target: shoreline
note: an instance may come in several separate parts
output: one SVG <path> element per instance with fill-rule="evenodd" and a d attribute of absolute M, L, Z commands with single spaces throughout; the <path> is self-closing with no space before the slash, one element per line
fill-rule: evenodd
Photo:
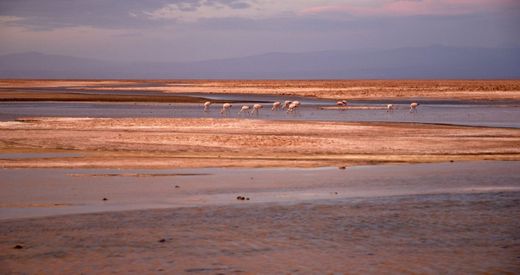
<path fill-rule="evenodd" d="M 48 92 L 48 89 L 58 89 L 72 93 L 77 93 L 83 91 L 111 91 L 138 92 L 138 100 L 150 100 L 149 96 L 143 96 L 142 92 L 160 92 L 165 96 L 149 95 L 156 96 L 154 100 L 172 102 L 168 97 L 177 94 L 195 94 L 199 93 L 220 94 L 239 94 L 287 96 L 300 96 L 334 100 L 387 100 L 407 98 L 411 100 L 450 99 L 484 101 L 507 100 L 520 101 L 520 80 L 263 80 L 144 80 L 140 81 L 132 80 L 75 80 L 0 80 L 0 89 L 6 90 L 11 89 L 40 88 Z M 25 100 L 29 98 L 38 99 L 33 93 L 6 92 L 0 90 L 0 100 L 12 100 L 16 99 Z M 87 98 L 93 95 L 64 94 L 48 93 L 39 93 L 39 96 L 47 99 L 60 97 L 64 100 L 71 100 L 81 98 Z M 97 100 L 103 97 L 107 100 L 132 100 L 122 95 L 117 96 L 97 95 Z"/>

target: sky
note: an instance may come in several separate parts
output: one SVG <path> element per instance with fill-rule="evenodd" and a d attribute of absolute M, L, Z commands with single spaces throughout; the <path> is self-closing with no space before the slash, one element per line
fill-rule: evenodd
<path fill-rule="evenodd" d="M 191 61 L 245 56 L 273 52 L 299 52 L 331 50 L 383 49 L 437 45 L 464 47 L 520 47 L 520 0 L 305 0 L 90 0 L 0 0 L 0 54 L 32 51 L 109 60 L 130 61 Z"/>

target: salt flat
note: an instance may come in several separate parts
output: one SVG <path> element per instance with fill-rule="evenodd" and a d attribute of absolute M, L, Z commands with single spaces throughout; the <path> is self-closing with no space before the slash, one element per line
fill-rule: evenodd
<path fill-rule="evenodd" d="M 0 217 L 0 273 L 235 273 L 324 273 L 331 272 L 374 273 L 514 273 L 518 271 L 520 196 L 520 129 L 514 115 L 518 112 L 519 81 L 122 81 L 2 81 L 0 85 Z M 268 103 L 285 98 L 302 100 L 303 106 L 294 114 L 270 111 Z M 266 106 L 258 116 L 238 116 L 236 107 L 260 102 Z M 344 111 L 331 108 L 340 99 L 353 99 L 352 108 Z M 232 101 L 235 108 L 230 115 L 219 115 L 219 103 Z M 417 113 L 408 113 L 407 105 L 414 100 L 423 103 Z M 394 113 L 387 113 L 382 107 L 388 101 L 399 107 Z M 215 101 L 210 112 L 202 112 L 201 101 Z"/>

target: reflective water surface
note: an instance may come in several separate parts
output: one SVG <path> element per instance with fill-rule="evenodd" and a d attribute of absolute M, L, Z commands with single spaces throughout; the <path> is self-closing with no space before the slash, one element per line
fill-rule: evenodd
<path fill-rule="evenodd" d="M 330 107 L 335 106 L 335 102 L 309 99 L 301 101 L 302 105 L 296 112 L 288 114 L 284 111 L 271 111 L 271 101 L 285 99 L 273 97 L 249 97 L 217 96 L 218 99 L 245 100 L 234 102 L 230 113 L 226 117 L 220 114 L 220 104 L 211 105 L 209 112 L 204 112 L 201 103 L 88 103 L 66 102 L 0 102 L 0 121 L 13 120 L 20 117 L 43 116 L 74 117 L 153 117 L 176 118 L 215 118 L 230 117 L 248 119 L 303 120 L 317 120 L 350 122 L 363 121 L 434 123 L 476 126 L 501 127 L 509 127 L 520 128 L 520 107 L 514 104 L 493 104 L 458 102 L 426 102 L 421 104 L 416 113 L 410 113 L 408 103 L 393 102 L 396 110 L 389 112 L 385 111 L 386 102 L 351 102 L 350 106 L 357 107 L 361 106 L 382 108 L 377 110 L 323 110 L 319 107 Z M 255 102 L 265 102 L 263 107 L 258 115 L 251 116 L 238 113 L 242 105 L 251 105 Z"/>
<path fill-rule="evenodd" d="M 353 274 L 381 273 L 388 274 L 515 274 L 518 270 L 518 256 L 520 252 L 520 176 L 518 162 L 474 162 L 366 167 L 339 169 L 259 169 L 106 170 L 17 169 L 0 171 L 2 190 L 2 217 L 27 217 L 96 212 L 91 214 L 67 215 L 28 219 L 5 219 L 0 221 L 0 268 L 3 272 L 38 273 L 94 273 L 249 274 Z M 170 173 L 187 174 L 199 171 L 208 175 L 165 176 Z M 248 196 L 250 201 L 236 200 L 237 195 Z M 136 211 L 103 212 L 130 209 L 136 204 Z M 108 173 L 125 175 L 104 177 Z M 32 188 L 39 192 L 27 192 Z M 22 249 L 13 249 L 18 244 Z"/>

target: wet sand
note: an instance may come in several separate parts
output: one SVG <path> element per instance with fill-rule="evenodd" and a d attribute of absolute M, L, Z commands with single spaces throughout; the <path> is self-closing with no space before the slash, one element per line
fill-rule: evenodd
<path fill-rule="evenodd" d="M 37 167 L 42 168 L 160 168 L 230 167 L 306 167 L 347 166 L 363 164 L 438 162 L 454 160 L 520 160 L 520 129 L 450 126 L 407 123 L 356 123 L 254 120 L 236 119 L 225 119 L 103 118 L 26 118 L 15 121 L 0 122 L 0 153 L 75 153 L 81 156 L 69 157 L 0 158 L 0 167 L 9 168 Z"/>
<path fill-rule="evenodd" d="M 514 80 L 287 80 L 245 81 L 178 80 L 174 81 L 160 80 L 136 81 L 82 81 L 60 80 L 0 80 L 0 89 L 15 89 L 41 87 L 46 88 L 61 88 L 73 91 L 141 91 L 146 91 L 168 93 L 215 93 L 238 94 L 256 94 L 313 97 L 336 99 L 360 99 L 369 100 L 392 99 L 442 99 L 475 100 L 520 100 L 520 80 Z M 29 100 L 30 95 L 10 93 L 7 97 L 11 100 Z"/>
<path fill-rule="evenodd" d="M 39 91 L 38 89 L 31 91 L 24 91 L 9 89 L 5 89 L 0 91 L 0 101 L 8 102 L 12 101 L 17 102 L 35 101 L 70 102 L 157 102 L 169 103 L 196 102 L 203 102 L 204 98 L 198 98 L 195 96 L 183 96 L 159 94 L 148 92 L 144 94 L 137 91 L 126 93 L 124 91 L 116 92 L 110 94 L 104 93 L 86 93 L 69 91 L 65 92 L 43 91 Z"/>

